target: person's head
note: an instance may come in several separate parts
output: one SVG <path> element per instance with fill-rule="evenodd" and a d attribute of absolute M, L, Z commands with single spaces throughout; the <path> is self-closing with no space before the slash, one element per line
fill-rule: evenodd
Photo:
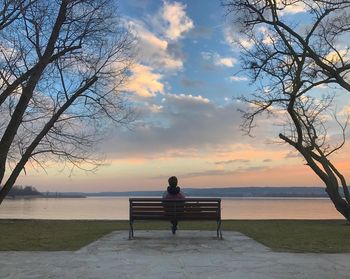
<path fill-rule="evenodd" d="M 173 176 L 169 178 L 168 181 L 170 187 L 176 187 L 178 182 L 177 177 Z"/>

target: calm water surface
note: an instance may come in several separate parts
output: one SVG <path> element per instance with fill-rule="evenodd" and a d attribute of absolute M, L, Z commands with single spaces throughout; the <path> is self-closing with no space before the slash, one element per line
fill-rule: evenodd
<path fill-rule="evenodd" d="M 0 207 L 0 218 L 39 219 L 128 219 L 128 213 L 129 203 L 127 197 L 91 197 L 87 198 L 53 198 L 47 199 L 43 198 L 37 199 L 17 199 L 13 200 L 9 199 L 5 200 Z M 301 198 L 222 198 L 222 218 L 225 219 L 343 219 L 328 199 Z"/>

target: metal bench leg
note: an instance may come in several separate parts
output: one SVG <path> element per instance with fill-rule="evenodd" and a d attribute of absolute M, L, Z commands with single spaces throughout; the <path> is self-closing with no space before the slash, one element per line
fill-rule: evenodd
<path fill-rule="evenodd" d="M 131 220 L 129 223 L 129 240 L 131 240 L 134 236 L 133 223 Z"/>
<path fill-rule="evenodd" d="M 218 230 L 219 226 L 219 221 L 217 221 L 217 238 L 219 238 L 219 228 Z"/>
<path fill-rule="evenodd" d="M 221 225 L 221 220 L 220 220 L 218 221 L 217 222 L 217 239 L 218 237 L 221 241 L 222 240 L 222 236 Z"/>

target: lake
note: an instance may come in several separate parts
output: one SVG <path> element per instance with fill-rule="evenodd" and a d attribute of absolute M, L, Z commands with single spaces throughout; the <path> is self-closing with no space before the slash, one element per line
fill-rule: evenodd
<path fill-rule="evenodd" d="M 129 197 L 89 197 L 87 198 L 60 198 L 16 199 L 6 199 L 0 207 L 0 219 L 86 219 L 125 220 L 129 218 Z M 329 199 L 321 198 L 222 198 L 222 218 L 225 219 L 344 219 L 335 209 Z"/>
<path fill-rule="evenodd" d="M 129 206 L 128 197 L 89 197 L 87 198 L 59 198 L 17 199 L 6 199 L 0 207 L 0 219 L 104 219 L 111 219 L 122 220 L 128 219 L 128 212 Z M 335 209 L 329 199 L 323 198 L 222 198 L 222 218 L 225 219 L 344 219 Z"/>

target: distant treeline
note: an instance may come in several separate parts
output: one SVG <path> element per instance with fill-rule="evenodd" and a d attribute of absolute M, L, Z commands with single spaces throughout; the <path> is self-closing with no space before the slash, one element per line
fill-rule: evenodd
<path fill-rule="evenodd" d="M 182 190 L 186 196 L 199 197 L 268 197 L 311 197 L 309 198 L 318 197 L 327 197 L 325 190 L 325 188 L 321 187 L 238 187 L 216 188 L 203 188 L 199 189 L 191 188 L 183 188 Z M 161 196 L 164 192 L 164 190 L 160 191 L 138 191 L 116 192 L 109 192 L 87 193 L 80 193 L 89 196 Z"/>
<path fill-rule="evenodd" d="M 10 191 L 8 195 L 9 196 L 35 196 L 42 195 L 35 187 L 31 186 L 13 186 L 13 187 Z"/>
<path fill-rule="evenodd" d="M 312 198 L 317 197 L 327 197 L 324 187 L 238 187 L 216 188 L 202 188 L 201 189 L 187 188 L 182 189 L 186 196 L 191 197 L 247 197 L 245 198 L 254 197 L 308 197 Z M 96 192 L 92 193 L 76 192 L 46 192 L 43 194 L 38 191 L 35 187 L 29 186 L 14 186 L 10 192 L 9 196 L 41 196 L 47 198 L 83 198 L 88 197 L 119 196 L 123 197 L 138 196 L 162 196 L 165 190 L 147 191 L 138 191 L 116 192 Z M 342 193 L 342 188 L 338 190 Z"/>

